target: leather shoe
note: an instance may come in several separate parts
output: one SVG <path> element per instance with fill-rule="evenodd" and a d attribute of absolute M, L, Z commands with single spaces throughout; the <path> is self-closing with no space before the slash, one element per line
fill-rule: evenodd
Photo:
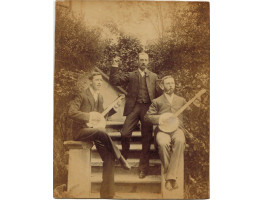
<path fill-rule="evenodd" d="M 165 188 L 169 191 L 173 190 L 172 181 L 171 180 L 167 180 L 165 183 Z"/>
<path fill-rule="evenodd" d="M 139 174 L 139 178 L 142 179 L 146 177 L 147 173 L 144 171 L 140 171 Z"/>
<path fill-rule="evenodd" d="M 130 170 L 131 168 L 131 167 L 127 161 L 128 160 L 124 160 L 126 159 L 121 155 L 119 159 L 120 163 L 125 170 Z"/>
<path fill-rule="evenodd" d="M 175 179 L 174 181 L 173 179 L 172 184 L 173 189 L 178 189 L 179 186 L 178 185 Z"/>

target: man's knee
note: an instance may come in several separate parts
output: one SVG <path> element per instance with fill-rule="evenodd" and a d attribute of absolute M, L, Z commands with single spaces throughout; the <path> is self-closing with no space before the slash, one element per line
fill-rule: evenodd
<path fill-rule="evenodd" d="M 174 139 L 176 145 L 177 144 L 185 144 L 185 137 L 184 132 L 180 129 L 176 130 L 177 131 L 173 134 L 172 138 Z"/>
<path fill-rule="evenodd" d="M 104 140 L 102 139 L 107 139 L 108 137 L 108 135 L 105 129 L 95 128 L 97 139 Z"/>
<path fill-rule="evenodd" d="M 162 148 L 162 147 L 166 147 L 170 145 L 171 139 L 170 141 L 170 136 L 168 136 L 168 137 L 163 134 L 158 134 L 157 132 L 156 141 L 158 145 L 158 146 Z"/>

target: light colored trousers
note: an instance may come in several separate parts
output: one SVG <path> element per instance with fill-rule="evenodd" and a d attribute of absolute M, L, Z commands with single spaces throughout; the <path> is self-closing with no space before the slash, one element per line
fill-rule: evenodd
<path fill-rule="evenodd" d="M 175 181 L 178 177 L 179 169 L 182 163 L 184 158 L 185 140 L 184 132 L 180 129 L 178 128 L 175 132 L 171 133 L 158 132 L 156 138 L 156 139 L 158 146 L 158 150 L 160 158 L 164 168 L 165 178 L 165 180 L 174 179 Z"/>

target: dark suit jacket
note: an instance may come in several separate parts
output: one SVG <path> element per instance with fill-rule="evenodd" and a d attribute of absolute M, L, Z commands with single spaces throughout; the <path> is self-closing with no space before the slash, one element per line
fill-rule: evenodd
<path fill-rule="evenodd" d="M 83 128 L 87 127 L 86 124 L 89 120 L 90 116 L 89 112 L 95 111 L 95 101 L 91 93 L 89 88 L 79 93 L 75 98 L 70 104 L 68 112 L 68 116 L 72 119 L 73 119 L 73 135 L 75 140 L 78 136 L 78 133 L 81 128 Z M 103 98 L 101 94 L 99 94 L 98 97 L 98 112 L 102 113 L 104 109 L 103 106 Z M 111 110 L 111 114 L 115 113 Z"/>
<path fill-rule="evenodd" d="M 139 72 L 140 71 L 136 70 L 132 72 L 119 74 L 118 72 L 118 68 L 114 67 L 112 67 L 110 73 L 110 77 L 109 81 L 114 85 L 120 85 L 129 83 L 128 84 L 127 93 L 125 106 L 124 109 L 124 116 L 126 116 L 130 114 L 134 107 L 136 103 L 137 95 L 138 97 L 139 85 Z M 154 73 L 148 70 L 145 72 L 146 78 L 146 83 L 150 99 L 152 100 L 157 97 L 159 91 L 158 89 L 159 87 L 157 83 L 158 78 L 157 74 Z"/>

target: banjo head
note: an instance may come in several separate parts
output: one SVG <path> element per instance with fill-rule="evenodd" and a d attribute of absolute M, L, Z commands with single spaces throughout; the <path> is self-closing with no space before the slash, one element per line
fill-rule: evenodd
<path fill-rule="evenodd" d="M 163 132 L 169 133 L 173 132 L 178 128 L 179 124 L 180 123 L 178 118 L 172 113 L 165 113 L 160 116 L 161 119 L 165 119 L 162 124 L 159 124 L 159 129 Z"/>
<path fill-rule="evenodd" d="M 97 112 L 90 112 L 90 120 L 87 124 L 88 127 L 99 128 L 105 128 L 106 126 L 106 121 L 102 114 Z M 97 116 L 99 116 L 99 118 L 95 118 L 93 117 L 93 113 L 96 113 Z"/>

